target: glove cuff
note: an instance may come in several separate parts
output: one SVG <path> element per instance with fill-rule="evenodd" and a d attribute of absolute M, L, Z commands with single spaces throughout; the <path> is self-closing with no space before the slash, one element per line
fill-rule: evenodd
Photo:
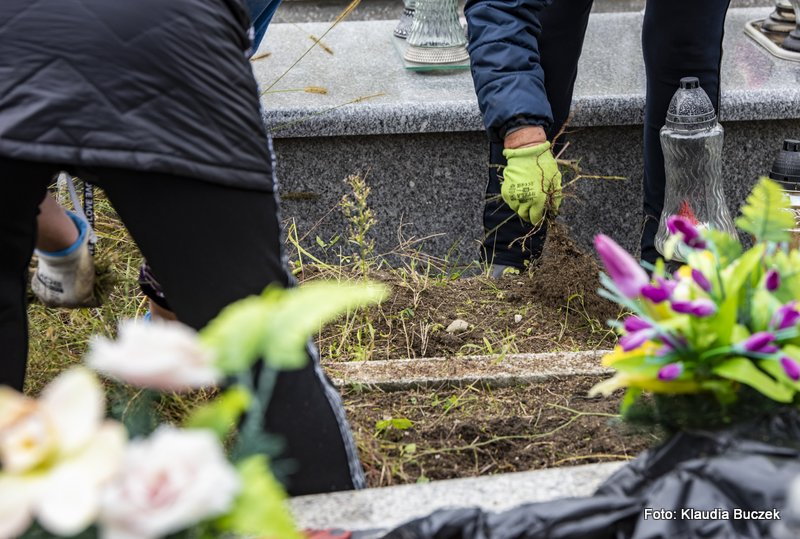
<path fill-rule="evenodd" d="M 551 149 L 551 143 L 547 141 L 540 144 L 533 146 L 521 148 L 513 149 L 508 148 L 503 150 L 503 155 L 507 160 L 513 157 L 537 157 Z"/>

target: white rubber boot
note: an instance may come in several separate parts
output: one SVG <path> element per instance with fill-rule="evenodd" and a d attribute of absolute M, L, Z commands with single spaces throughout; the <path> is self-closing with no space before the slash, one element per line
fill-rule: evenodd
<path fill-rule="evenodd" d="M 84 307 L 93 305 L 94 271 L 93 258 L 89 250 L 89 240 L 88 225 L 75 215 L 69 214 L 80 230 L 79 237 L 75 244 L 62 251 L 56 252 L 45 252 L 37 249 L 38 265 L 31 282 L 33 291 L 43 304 L 52 307 Z"/>

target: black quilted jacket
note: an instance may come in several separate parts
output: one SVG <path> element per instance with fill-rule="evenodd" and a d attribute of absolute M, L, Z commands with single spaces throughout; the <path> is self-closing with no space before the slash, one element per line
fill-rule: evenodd
<path fill-rule="evenodd" d="M 257 89 L 246 54 L 249 48 L 249 19 L 241 0 L 0 0 L 0 156 L 78 166 L 106 166 L 187 176 L 220 184 L 267 190 L 272 189 L 270 152 L 261 120 Z"/>

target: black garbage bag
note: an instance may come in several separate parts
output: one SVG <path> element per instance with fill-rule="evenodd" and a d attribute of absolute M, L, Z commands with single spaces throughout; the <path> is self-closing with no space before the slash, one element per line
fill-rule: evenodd
<path fill-rule="evenodd" d="M 468 538 L 474 539 L 551 538 L 555 539 L 646 538 L 748 538 L 773 537 L 774 525 L 785 505 L 788 483 L 800 473 L 800 415 L 794 410 L 719 431 L 698 431 L 677 433 L 660 446 L 645 452 L 619 470 L 600 486 L 593 497 L 563 499 L 523 505 L 501 513 L 490 513 L 474 508 L 437 511 L 428 516 L 404 524 L 385 535 L 385 539 L 427 538 L 444 539 Z"/>

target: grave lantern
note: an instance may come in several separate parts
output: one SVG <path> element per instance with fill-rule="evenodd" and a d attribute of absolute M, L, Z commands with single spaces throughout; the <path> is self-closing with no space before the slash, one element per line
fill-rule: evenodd
<path fill-rule="evenodd" d="M 791 51 L 800 52 L 800 0 L 791 0 L 791 4 L 793 8 L 795 16 L 795 27 L 784 40 L 782 44 L 783 48 Z"/>
<path fill-rule="evenodd" d="M 403 57 L 408 61 L 423 64 L 445 64 L 462 62 L 468 59 L 466 35 L 458 17 L 458 0 L 416 0 L 413 22 L 407 40 L 407 47 Z"/>
<path fill-rule="evenodd" d="M 411 29 L 414 17 L 416 0 L 404 0 L 404 9 L 400 19 L 394 31 L 395 36 L 402 39 L 406 39 Z"/>

